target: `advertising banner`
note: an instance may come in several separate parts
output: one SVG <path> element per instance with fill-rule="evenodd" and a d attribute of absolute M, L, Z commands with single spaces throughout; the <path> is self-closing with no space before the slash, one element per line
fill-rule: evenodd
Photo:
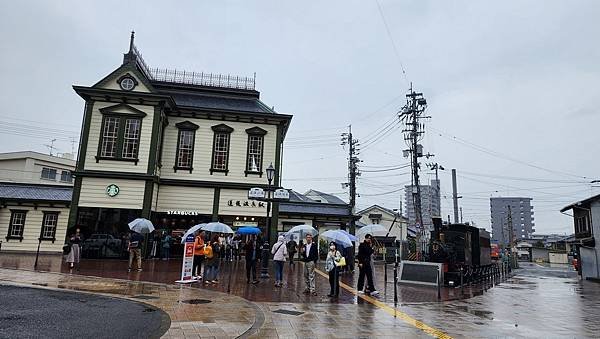
<path fill-rule="evenodd" d="M 197 281 L 192 274 L 194 254 L 194 242 L 195 238 L 193 234 L 191 234 L 186 237 L 185 242 L 184 252 L 182 266 L 181 275 L 181 279 L 175 282 L 180 283 L 191 283 Z"/>

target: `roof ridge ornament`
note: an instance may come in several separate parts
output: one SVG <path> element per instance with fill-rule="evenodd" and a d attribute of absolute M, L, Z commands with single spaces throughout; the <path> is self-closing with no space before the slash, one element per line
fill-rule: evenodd
<path fill-rule="evenodd" d="M 134 39 L 135 31 L 133 30 L 132 29 L 130 39 L 129 52 L 132 52 L 133 50 L 134 43 Z"/>

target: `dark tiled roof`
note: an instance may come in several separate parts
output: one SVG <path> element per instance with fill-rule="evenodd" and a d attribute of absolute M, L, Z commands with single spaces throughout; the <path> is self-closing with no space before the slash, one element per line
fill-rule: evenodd
<path fill-rule="evenodd" d="M 290 196 L 290 202 L 309 202 L 314 203 L 315 201 L 293 190 L 289 189 L 288 189 Z"/>
<path fill-rule="evenodd" d="M 13 200 L 38 200 L 49 201 L 70 202 L 72 198 L 72 193 L 73 189 L 70 187 L 58 187 L 42 186 L 30 185 L 8 184 L 0 184 L 0 199 Z"/>
<path fill-rule="evenodd" d="M 322 197 L 326 200 L 322 203 L 339 204 L 347 204 L 344 201 L 336 196 L 318 191 L 311 189 L 305 194 L 307 195 L 311 193 L 317 194 L 318 195 Z"/>
<path fill-rule="evenodd" d="M 177 92 L 178 93 L 167 92 L 163 93 L 170 95 L 178 106 L 208 109 L 212 109 L 243 112 L 260 113 L 276 113 L 268 107 L 257 98 L 249 97 L 239 97 L 201 94 Z"/>
<path fill-rule="evenodd" d="M 280 213 L 299 213 L 324 215 L 337 216 L 348 216 L 348 207 L 342 206 L 331 206 L 326 204 L 318 203 L 280 203 L 279 209 Z"/>

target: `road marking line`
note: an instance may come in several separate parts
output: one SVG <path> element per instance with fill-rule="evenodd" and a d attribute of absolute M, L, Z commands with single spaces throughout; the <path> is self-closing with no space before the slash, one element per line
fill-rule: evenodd
<path fill-rule="evenodd" d="M 383 302 L 380 301 L 367 295 L 359 295 L 356 289 L 340 281 L 340 286 L 344 289 L 356 296 L 370 303 L 386 312 L 391 315 L 395 317 L 399 318 L 405 322 L 437 338 L 448 339 L 452 339 L 452 337 L 440 330 L 434 328 L 416 319 L 405 313 L 394 308 L 389 306 Z M 329 279 L 329 275 L 315 268 L 315 272 L 324 277 Z"/>

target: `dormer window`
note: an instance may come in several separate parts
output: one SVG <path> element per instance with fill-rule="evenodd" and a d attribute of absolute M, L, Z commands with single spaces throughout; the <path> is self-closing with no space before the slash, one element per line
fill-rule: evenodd
<path fill-rule="evenodd" d="M 178 139 L 175 163 L 174 170 L 189 170 L 190 173 L 192 173 L 193 167 L 193 161 L 195 138 L 195 134 L 199 126 L 195 124 L 188 121 L 184 121 L 175 125 L 179 129 L 178 135 Z"/>
<path fill-rule="evenodd" d="M 214 132 L 213 145 L 212 160 L 210 172 L 212 174 L 215 172 L 224 172 L 227 176 L 228 170 L 229 151 L 230 145 L 230 136 L 234 129 L 224 124 L 220 124 L 212 127 Z"/>
<path fill-rule="evenodd" d="M 247 176 L 250 174 L 256 174 L 262 177 L 263 149 L 264 151 L 264 135 L 268 132 L 258 127 L 254 127 L 246 130 L 248 137 L 247 149 L 246 166 L 245 175 Z"/>

